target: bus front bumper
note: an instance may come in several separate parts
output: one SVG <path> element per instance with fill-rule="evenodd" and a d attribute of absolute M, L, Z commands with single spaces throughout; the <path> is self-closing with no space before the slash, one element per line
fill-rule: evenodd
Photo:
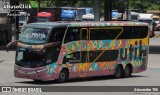
<path fill-rule="evenodd" d="M 27 79 L 40 80 L 46 81 L 47 80 L 53 80 L 58 78 L 59 76 L 59 74 L 47 74 L 47 70 L 48 70 L 47 66 L 34 68 L 26 68 L 16 65 L 14 67 L 14 74 L 16 78 L 23 78 Z"/>

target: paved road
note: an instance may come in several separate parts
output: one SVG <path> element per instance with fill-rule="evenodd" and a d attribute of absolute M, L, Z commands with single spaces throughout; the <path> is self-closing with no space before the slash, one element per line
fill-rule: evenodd
<path fill-rule="evenodd" d="M 0 86 L 160 86 L 160 46 L 160 38 L 153 38 L 151 39 L 150 40 L 150 47 L 149 62 L 147 71 L 141 73 L 133 74 L 131 78 L 114 79 L 114 78 L 110 76 L 108 77 L 98 77 L 83 79 L 72 79 L 65 83 L 58 83 L 54 81 L 50 81 L 41 83 L 36 83 L 31 80 L 27 79 L 19 79 L 14 77 L 13 73 L 13 69 L 15 53 L 16 52 L 12 51 L 7 53 L 6 51 L 0 51 Z M 110 93 L 110 95 L 133 95 L 136 93 Z M 67 92 L 69 93 L 56 93 L 63 95 L 63 94 L 67 95 L 75 95 L 75 93 Z M 90 94 L 94 95 L 98 95 L 94 93 L 87 93 Z M 149 95 L 151 94 L 143 93 L 139 93 L 141 94 L 145 94 Z M 78 93 L 81 94 L 87 94 L 85 93 Z M 101 94 L 106 94 L 104 93 L 98 93 Z M 49 93 L 46 95 L 50 94 L 52 93 Z M 54 93 L 55 95 L 57 94 L 55 93 Z M 155 93 L 154 93 L 155 95 L 157 94 Z M 6 95 L 5 93 L 4 95 Z"/>
<path fill-rule="evenodd" d="M 5 51 L 0 51 L 1 55 L 0 61 L 1 59 L 0 66 L 0 77 L 1 75 L 0 81 L 0 85 L 17 85 L 21 86 L 23 85 L 27 86 L 32 85 L 44 85 L 61 86 L 97 86 L 149 86 L 159 86 L 160 84 L 160 65 L 159 60 L 160 62 L 160 52 L 155 52 L 157 53 L 155 54 L 149 54 L 149 62 L 147 71 L 141 73 L 133 74 L 131 78 L 118 79 L 114 79 L 111 77 L 95 77 L 91 79 L 92 78 L 82 79 L 77 79 L 69 80 L 69 82 L 60 84 L 61 83 L 56 83 L 55 81 L 51 81 L 42 83 L 36 83 L 31 80 L 27 79 L 19 79 L 14 77 L 13 72 L 14 58 L 15 52 L 11 51 L 13 52 L 6 53 Z M 152 50 L 152 46 L 150 49 Z M 154 47 L 154 51 L 156 51 L 155 49 Z M 157 50 L 158 51 L 158 47 Z"/>

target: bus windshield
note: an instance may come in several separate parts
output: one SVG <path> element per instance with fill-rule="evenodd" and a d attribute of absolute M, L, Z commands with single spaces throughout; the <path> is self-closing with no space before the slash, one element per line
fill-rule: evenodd
<path fill-rule="evenodd" d="M 45 57 L 44 53 L 43 55 L 41 55 L 36 52 L 31 51 L 23 48 L 17 48 L 17 49 L 16 64 L 24 67 L 38 67 L 44 65 L 46 63 L 44 55 Z"/>
<path fill-rule="evenodd" d="M 26 27 L 20 35 L 20 36 L 19 40 L 26 43 L 40 44 L 48 42 L 47 41 L 48 36 L 49 32 L 49 29 L 45 28 L 34 28 L 28 27 L 27 28 Z"/>

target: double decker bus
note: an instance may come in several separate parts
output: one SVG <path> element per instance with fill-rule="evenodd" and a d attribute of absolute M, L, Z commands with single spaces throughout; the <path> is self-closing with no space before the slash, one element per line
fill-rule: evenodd
<path fill-rule="evenodd" d="M 147 70 L 148 54 L 148 47 L 149 43 L 148 32 L 148 24 L 140 22 L 127 22 L 119 21 L 117 22 L 111 21 L 107 22 L 76 22 L 66 23 L 50 22 L 32 23 L 27 25 L 22 32 L 18 41 L 12 42 L 7 45 L 8 48 L 13 45 L 17 45 L 15 62 L 14 69 L 14 73 L 15 77 L 20 78 L 24 78 L 36 80 L 59 80 L 60 82 L 64 82 L 72 78 L 86 77 L 101 76 L 113 75 L 117 78 L 126 77 L 130 77 L 132 73 L 138 73 Z"/>

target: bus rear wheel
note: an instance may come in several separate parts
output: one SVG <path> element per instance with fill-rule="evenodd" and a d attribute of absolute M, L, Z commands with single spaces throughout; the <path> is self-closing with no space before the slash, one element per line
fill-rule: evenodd
<path fill-rule="evenodd" d="M 64 69 L 62 69 L 59 75 L 59 77 L 58 81 L 60 82 L 64 82 L 68 80 L 68 74 L 66 70 Z"/>
<path fill-rule="evenodd" d="M 123 73 L 123 68 L 119 65 L 118 64 L 115 70 L 114 77 L 117 78 L 121 78 Z"/>
<path fill-rule="evenodd" d="M 127 78 L 131 76 L 132 71 L 132 67 L 128 65 L 127 65 L 123 72 L 123 77 Z"/>

